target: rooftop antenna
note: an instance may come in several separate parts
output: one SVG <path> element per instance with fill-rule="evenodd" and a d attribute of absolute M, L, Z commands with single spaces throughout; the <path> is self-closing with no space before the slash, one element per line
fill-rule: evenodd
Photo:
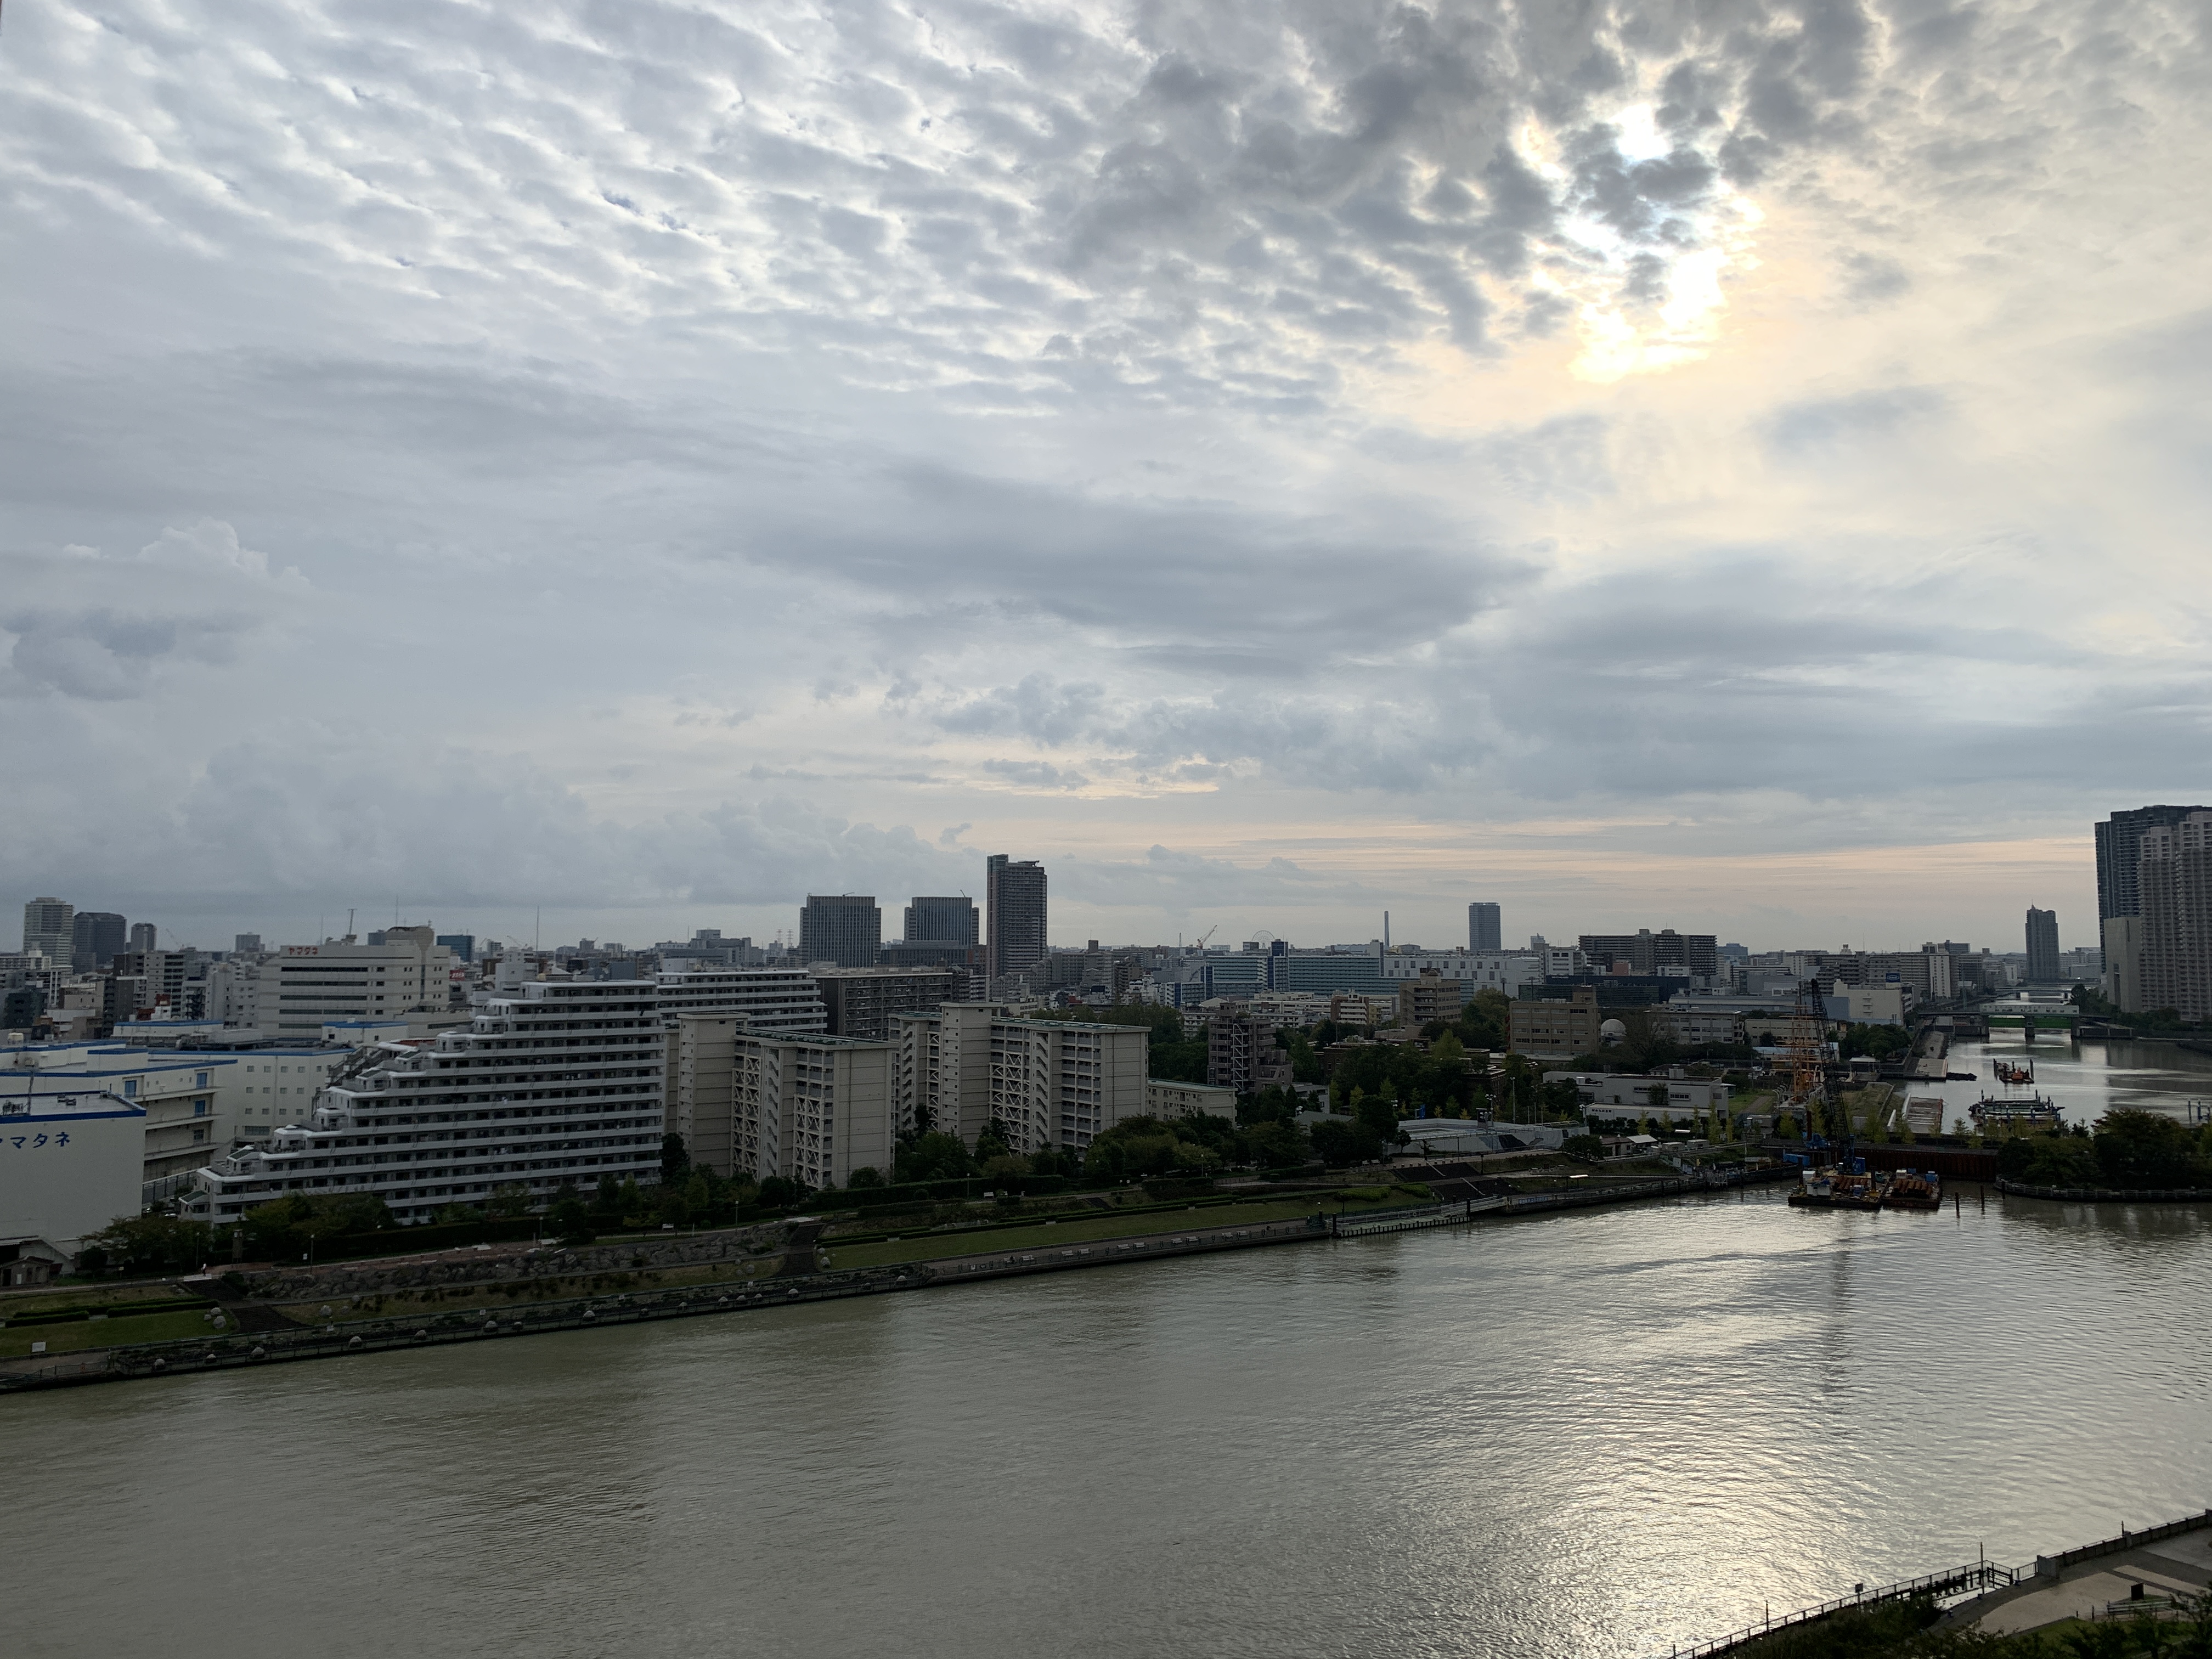
<path fill-rule="evenodd" d="M 1390 948 L 1390 940 L 1389 912 L 1386 909 L 1383 913 L 1383 922 L 1382 942 L 1386 951 Z"/>
<path fill-rule="evenodd" d="M 346 931 L 346 936 L 349 939 L 355 934 L 355 908 L 349 908 L 348 915 L 348 921 Z"/>

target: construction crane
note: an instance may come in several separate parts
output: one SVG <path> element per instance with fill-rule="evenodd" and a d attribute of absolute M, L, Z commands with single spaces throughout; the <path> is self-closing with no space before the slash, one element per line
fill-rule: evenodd
<path fill-rule="evenodd" d="M 1840 1137 L 1834 1133 L 1837 1126 L 1827 1121 L 1837 1109 L 1827 1098 L 1824 1000 L 1817 977 L 1800 981 L 1785 1055 L 1790 1070 L 1790 1094 L 1786 1103 L 1802 1114 L 1804 1129 L 1810 1133 L 1816 1125 L 1833 1139 L 1847 1143 L 1850 1133 L 1847 1118 L 1842 1122 Z"/>

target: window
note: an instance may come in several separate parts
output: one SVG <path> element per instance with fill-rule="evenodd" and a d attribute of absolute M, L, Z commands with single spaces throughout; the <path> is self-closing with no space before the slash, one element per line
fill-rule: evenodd
<path fill-rule="evenodd" d="M 210 1103 L 207 1100 L 202 1099 L 194 1101 L 193 1106 L 194 1116 L 203 1116 L 208 1115 L 210 1109 Z"/>
<path fill-rule="evenodd" d="M 135 1098 L 138 1091 L 138 1079 L 125 1079 L 124 1089 L 125 1098 Z"/>

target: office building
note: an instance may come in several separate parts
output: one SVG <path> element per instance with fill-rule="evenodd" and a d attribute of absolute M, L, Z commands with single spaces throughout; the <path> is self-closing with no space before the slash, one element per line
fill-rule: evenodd
<path fill-rule="evenodd" d="M 133 953 L 150 952 L 158 949 L 158 929 L 155 924 L 142 922 L 129 926 L 127 949 Z"/>
<path fill-rule="evenodd" d="M 233 954 L 243 956 L 258 956 L 263 951 L 262 937 L 257 933 L 246 933 L 234 935 Z"/>
<path fill-rule="evenodd" d="M 987 893 L 989 974 L 994 981 L 1032 972 L 1043 962 L 1047 953 L 1047 881 L 1045 869 L 1035 860 L 1014 860 L 1004 854 L 987 858 Z"/>
<path fill-rule="evenodd" d="M 968 976 L 964 969 L 943 968 L 875 967 L 817 969 L 811 976 L 825 1012 L 827 1034 L 873 1041 L 889 1040 L 892 1015 L 931 1012 L 966 992 Z"/>
<path fill-rule="evenodd" d="M 732 1039 L 730 1138 L 734 1166 L 759 1181 L 777 1176 L 811 1188 L 848 1186 L 856 1170 L 871 1169 L 888 1178 L 894 1164 L 893 1044 L 823 1036 L 780 1037 L 738 1032 Z"/>
<path fill-rule="evenodd" d="M 465 1030 L 447 1030 L 422 1046 L 382 1044 L 362 1050 L 358 1072 L 343 1072 L 324 1089 L 304 1124 L 282 1126 L 265 1145 L 247 1147 L 196 1173 L 185 1213 L 219 1226 L 285 1193 L 356 1194 L 383 1199 L 403 1223 L 428 1220 L 447 1203 L 482 1204 L 495 1189 L 514 1187 L 541 1205 L 565 1182 L 587 1189 L 603 1177 L 655 1179 L 661 1153 L 665 1034 L 657 1005 L 657 988 L 649 981 L 532 981 L 490 1000 Z"/>
<path fill-rule="evenodd" d="M 72 958 L 74 906 L 57 898 L 49 896 L 32 899 L 25 905 L 21 948 L 25 953 L 39 952 L 53 963 L 67 964 Z"/>
<path fill-rule="evenodd" d="M 2060 981 L 2063 976 L 2061 964 L 2056 912 L 2030 907 L 2027 911 L 2025 927 L 2027 983 L 2047 984 Z"/>
<path fill-rule="evenodd" d="M 77 910 L 72 918 L 72 943 L 69 958 L 71 971 L 81 975 L 106 969 L 127 947 L 129 925 L 120 914 Z"/>
<path fill-rule="evenodd" d="M 436 935 L 434 942 L 448 950 L 455 959 L 465 963 L 473 963 L 476 942 L 476 936 L 464 933 Z"/>
<path fill-rule="evenodd" d="M 800 915 L 799 957 L 805 963 L 827 963 L 843 967 L 872 967 L 878 963 L 881 938 L 881 911 L 872 896 L 809 896 Z"/>
<path fill-rule="evenodd" d="M 1149 1036 L 1145 1027 L 1016 1018 L 1003 1004 L 949 1003 L 935 1013 L 893 1017 L 895 1120 L 902 1133 L 928 1130 L 956 1135 L 972 1146 L 981 1130 L 996 1121 L 1015 1152 L 1026 1155 L 1046 1150 L 1079 1151 L 1115 1123 L 1145 1111 Z"/>
<path fill-rule="evenodd" d="M 1468 905 L 1468 950 L 1474 953 L 1496 953 L 1502 949 L 1502 914 L 1500 905 L 1495 902 L 1476 902 Z"/>
<path fill-rule="evenodd" d="M 2144 1011 L 2173 1010 L 2185 1019 L 2201 1020 L 2212 1016 L 2212 810 L 2199 809 L 2175 823 L 2147 826 L 2140 834 L 2137 893 L 2141 913 L 2140 995 Z"/>
<path fill-rule="evenodd" d="M 1584 986 L 1575 988 L 1571 1000 L 1516 1000 L 1509 1007 L 1508 1052 L 1531 1055 L 1569 1058 L 1595 1052 L 1601 1048 L 1602 1016 L 1595 988 Z"/>
<path fill-rule="evenodd" d="M 360 944 L 352 934 L 318 945 L 288 946 L 259 966 L 254 1024 L 269 1038 L 319 1039 L 326 1022 L 444 1012 L 452 1000 L 453 957 L 426 926 L 386 929 L 382 944 Z"/>
<path fill-rule="evenodd" d="M 1655 933 L 1644 928 L 1632 935 L 1582 935 L 1577 945 L 1595 973 L 1620 972 L 1638 976 L 1711 976 L 1717 971 L 1717 939 L 1715 935 L 1680 934 L 1670 928 Z"/>
<path fill-rule="evenodd" d="M 2154 827 L 2179 825 L 2193 814 L 2212 810 L 2204 806 L 2155 805 L 2113 812 L 2109 818 L 2094 825 L 2100 919 L 2142 914 L 2138 887 L 2142 836 Z"/>
<path fill-rule="evenodd" d="M 963 895 L 951 896 L 915 896 L 903 912 L 903 938 L 909 944 L 930 943 L 969 945 L 980 942 L 980 915 L 974 902 Z"/>

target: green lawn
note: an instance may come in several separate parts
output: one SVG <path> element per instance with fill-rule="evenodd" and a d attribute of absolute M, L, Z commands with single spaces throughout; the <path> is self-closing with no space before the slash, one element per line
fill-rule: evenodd
<path fill-rule="evenodd" d="M 860 1245 L 830 1246 L 832 1270 L 883 1266 L 956 1256 L 1027 1250 L 1133 1237 L 1301 1218 L 1320 1209 L 1331 1212 L 1405 1206 L 1419 1201 L 1399 1192 L 1379 1200 L 1352 1201 L 1340 1206 L 1332 1194 L 1321 1202 L 1312 1196 L 1279 1200 L 1205 1206 L 1189 1211 L 1127 1215 L 1103 1214 L 1028 1227 L 921 1235 L 900 1240 Z"/>
<path fill-rule="evenodd" d="M 0 1358 L 31 1357 L 34 1342 L 45 1342 L 46 1355 L 58 1355 L 92 1349 L 218 1335 L 199 1310 L 153 1314 L 0 1329 Z"/>

